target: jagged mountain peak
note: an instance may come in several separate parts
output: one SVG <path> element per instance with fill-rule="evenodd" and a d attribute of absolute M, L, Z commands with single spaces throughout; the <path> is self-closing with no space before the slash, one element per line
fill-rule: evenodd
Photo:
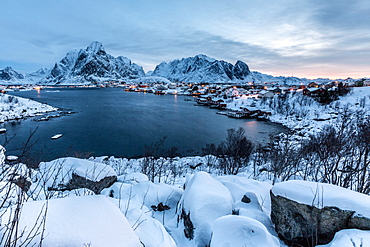
<path fill-rule="evenodd" d="M 34 73 L 42 74 L 45 74 L 51 71 L 49 70 L 51 69 L 45 68 L 41 68 Z"/>
<path fill-rule="evenodd" d="M 105 54 L 105 50 L 102 44 L 103 43 L 97 42 L 99 41 L 95 41 L 93 42 L 88 46 L 86 50 L 88 53 L 92 53 L 96 54 L 100 53 Z"/>
<path fill-rule="evenodd" d="M 8 72 L 15 72 L 15 70 L 12 70 L 14 69 L 10 66 L 8 66 L 4 68 L 3 71 Z"/>
<path fill-rule="evenodd" d="M 240 81 L 245 79 L 250 72 L 247 64 L 239 60 L 235 65 L 222 60 L 218 60 L 214 59 L 202 54 L 200 54 L 193 57 L 184 58 L 180 60 L 175 60 L 168 63 L 163 62 L 156 67 L 152 74 L 153 76 L 157 76 L 164 77 L 168 79 L 173 81 L 194 82 L 200 82 L 198 83 L 207 82 L 211 83 L 214 82 L 226 82 L 238 80 Z"/>
<path fill-rule="evenodd" d="M 132 63 L 130 59 L 120 56 L 116 58 L 106 52 L 103 46 L 100 42 L 94 41 L 86 49 L 76 50 L 68 53 L 60 62 L 56 63 L 54 67 L 49 74 L 49 75 L 44 78 L 42 82 L 46 84 L 88 84 L 111 80 L 134 79 L 144 76 L 145 74 L 142 68 L 134 63 Z"/>
<path fill-rule="evenodd" d="M 207 56 L 207 55 L 201 54 L 199 54 L 197 55 L 193 58 L 207 60 L 209 62 L 214 62 L 217 60 L 215 59 Z"/>
<path fill-rule="evenodd" d="M 7 81 L 15 81 L 24 79 L 24 75 L 20 73 L 19 73 L 12 69 L 13 68 L 9 66 L 0 71 L 0 80 Z"/>

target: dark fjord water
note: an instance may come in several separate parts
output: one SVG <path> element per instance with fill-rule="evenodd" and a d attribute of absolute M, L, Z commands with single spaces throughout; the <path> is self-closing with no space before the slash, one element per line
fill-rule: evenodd
<path fill-rule="evenodd" d="M 38 142 L 31 148 L 35 155 L 41 155 L 40 160 L 48 160 L 77 153 L 90 153 L 94 156 L 111 155 L 118 157 L 131 157 L 143 155 L 144 146 L 151 144 L 166 136 L 165 147 L 178 146 L 180 155 L 200 155 L 202 147 L 209 143 L 218 143 L 226 138 L 227 129 L 244 127 L 247 137 L 254 141 L 265 142 L 270 133 L 282 132 L 286 129 L 280 125 L 252 120 L 229 118 L 225 116 L 216 114 L 217 110 L 209 109 L 208 107 L 194 106 L 194 101 L 184 101 L 184 96 L 160 95 L 126 92 L 118 88 L 94 89 L 46 89 L 39 92 L 35 91 L 13 92 L 13 95 L 29 98 L 57 107 L 72 110 L 77 113 L 41 122 L 37 121 L 32 118 L 4 123 L 0 126 L 7 129 L 6 138 L 14 137 L 6 146 L 8 156 L 11 154 L 20 155 L 16 149 L 22 147 L 33 130 L 37 129 L 31 140 Z M 51 141 L 51 136 L 59 133 L 64 135 L 59 139 Z M 6 142 L 4 133 L 0 138 L 1 143 Z"/>

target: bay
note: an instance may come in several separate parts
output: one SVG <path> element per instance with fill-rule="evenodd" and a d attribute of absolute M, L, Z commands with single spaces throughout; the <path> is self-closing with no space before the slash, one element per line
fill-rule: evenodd
<path fill-rule="evenodd" d="M 227 137 L 227 129 L 241 127 L 245 129 L 247 137 L 254 142 L 266 142 L 270 133 L 277 133 L 286 131 L 285 127 L 273 123 L 248 119 L 235 119 L 222 115 L 216 114 L 217 110 L 202 106 L 194 106 L 194 101 L 184 101 L 185 96 L 169 95 L 158 95 L 142 93 L 126 92 L 120 88 L 94 88 L 90 89 L 74 88 L 47 88 L 39 91 L 30 91 L 12 92 L 13 95 L 29 98 L 57 107 L 70 110 L 76 113 L 44 121 L 35 121 L 35 118 L 8 122 L 1 124 L 1 128 L 8 129 L 6 135 L 0 135 L 0 141 L 3 145 L 7 139 L 13 138 L 6 144 L 7 154 L 19 155 L 30 134 L 34 132 L 30 143 L 35 143 L 31 148 L 31 154 L 38 156 L 39 160 L 47 161 L 58 157 L 90 155 L 97 156 L 109 155 L 110 156 L 131 158 L 143 155 L 145 145 L 150 145 L 165 137 L 164 147 L 168 148 L 173 146 L 178 148 L 178 152 L 182 155 L 202 155 L 201 148 L 210 143 L 219 143 Z M 63 134 L 61 138 L 54 140 L 50 138 L 57 134 Z"/>

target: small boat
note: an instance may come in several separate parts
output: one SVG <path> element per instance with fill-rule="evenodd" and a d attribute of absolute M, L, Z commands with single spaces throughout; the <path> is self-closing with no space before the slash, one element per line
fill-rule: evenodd
<path fill-rule="evenodd" d="M 7 156 L 6 159 L 8 161 L 12 162 L 18 160 L 18 157 L 13 155 L 9 155 L 11 156 Z"/>
<path fill-rule="evenodd" d="M 63 136 L 61 135 L 63 134 L 57 134 L 53 136 L 52 135 L 51 139 L 58 139 Z"/>
<path fill-rule="evenodd" d="M 1 128 L 0 130 L 0 134 L 2 134 L 6 132 L 7 130 L 5 128 Z"/>

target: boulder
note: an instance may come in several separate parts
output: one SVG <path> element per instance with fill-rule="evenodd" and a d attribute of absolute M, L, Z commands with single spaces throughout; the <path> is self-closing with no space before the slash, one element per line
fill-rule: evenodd
<path fill-rule="evenodd" d="M 249 217 L 233 215 L 229 215 L 218 218 L 214 223 L 212 238 L 210 247 L 240 246 L 257 247 L 279 247 L 280 245 L 279 240 L 275 237 L 269 233 L 265 226 L 258 221 L 253 219 Z"/>
<path fill-rule="evenodd" d="M 119 200 L 120 208 L 125 212 L 137 208 L 147 208 L 152 217 L 162 222 L 171 222 L 176 223 L 177 207 L 179 201 L 182 195 L 182 191 L 180 188 L 162 183 L 156 184 L 149 181 L 142 181 L 144 182 L 125 183 L 117 182 L 108 188 L 104 189 L 101 193 L 102 194 Z"/>
<path fill-rule="evenodd" d="M 192 241 L 198 246 L 209 246 L 211 238 L 213 223 L 219 217 L 232 214 L 233 199 L 228 189 L 220 182 L 211 177 L 207 172 L 197 172 L 187 184 L 186 188 L 180 202 L 179 211 L 178 209 L 180 225 L 184 232 L 185 237 Z"/>
<path fill-rule="evenodd" d="M 325 245 L 315 246 L 318 247 L 339 247 L 343 246 L 360 247 L 370 246 L 370 231 L 364 231 L 356 229 L 346 229 L 340 231 L 336 233 L 334 239 L 329 244 Z"/>
<path fill-rule="evenodd" d="M 72 173 L 72 177 L 70 181 L 63 187 L 62 186 L 63 190 L 72 190 L 76 189 L 85 188 L 92 190 L 95 194 L 100 194 L 100 192 L 104 189 L 109 187 L 114 184 L 117 180 L 117 176 L 109 176 L 105 177 L 98 181 L 94 181 L 87 178 L 74 173 Z"/>
<path fill-rule="evenodd" d="M 320 244 L 328 244 L 333 238 L 335 233 L 343 229 L 355 228 L 365 230 L 370 230 L 370 197 L 366 195 L 362 194 L 333 185 L 303 181 L 287 181 L 274 186 L 271 191 L 271 219 L 275 225 L 275 229 L 279 236 L 287 244 L 291 246 L 314 246 Z"/>
<path fill-rule="evenodd" d="M 48 162 L 41 162 L 39 166 L 39 172 L 38 176 L 39 184 L 46 187 L 50 191 L 54 190 L 59 191 L 72 190 L 82 188 L 86 188 L 91 190 L 98 194 L 105 188 L 109 187 L 117 181 L 117 176 L 112 167 L 105 165 L 105 164 L 77 158 L 68 157 L 66 158 L 61 158 Z"/>

